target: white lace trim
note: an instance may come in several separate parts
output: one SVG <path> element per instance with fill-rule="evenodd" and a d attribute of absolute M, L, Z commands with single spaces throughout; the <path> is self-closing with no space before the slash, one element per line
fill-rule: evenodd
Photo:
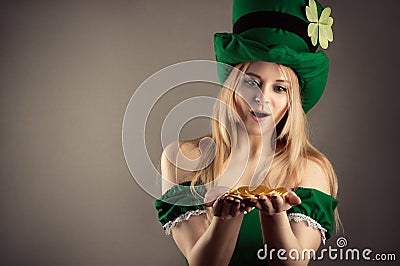
<path fill-rule="evenodd" d="M 171 233 L 171 229 L 181 222 L 187 220 L 193 215 L 199 215 L 207 213 L 207 210 L 198 209 L 196 210 L 192 210 L 187 212 L 180 215 L 172 221 L 170 221 L 163 226 L 166 235 L 170 235 Z"/>
<path fill-rule="evenodd" d="M 327 231 L 326 229 L 322 227 L 319 223 L 310 217 L 306 215 L 299 213 L 291 213 L 288 215 L 289 221 L 299 222 L 304 221 L 306 221 L 309 227 L 310 226 L 311 226 L 316 229 L 320 230 L 321 235 L 323 244 L 325 244 L 326 238 L 325 234 Z"/>

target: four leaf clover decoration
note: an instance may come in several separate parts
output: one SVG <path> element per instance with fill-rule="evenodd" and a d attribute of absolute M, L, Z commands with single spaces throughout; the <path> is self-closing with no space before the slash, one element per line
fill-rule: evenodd
<path fill-rule="evenodd" d="M 306 6 L 306 16 L 310 23 L 308 26 L 308 36 L 311 37 L 312 44 L 315 46 L 319 40 L 320 46 L 324 49 L 328 49 L 328 41 L 333 42 L 333 34 L 332 29 L 333 19 L 334 18 L 330 17 L 331 12 L 331 8 L 327 7 L 323 9 L 320 18 L 318 18 L 318 13 L 317 6 L 315 0 L 309 0 L 309 6 Z"/>

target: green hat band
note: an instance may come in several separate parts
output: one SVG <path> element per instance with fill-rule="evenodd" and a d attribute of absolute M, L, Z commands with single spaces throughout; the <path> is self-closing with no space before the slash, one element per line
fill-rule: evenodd
<path fill-rule="evenodd" d="M 239 18 L 235 23 L 233 27 L 233 33 L 241 35 L 240 34 L 248 30 L 256 28 L 274 28 L 279 29 L 293 33 L 299 36 L 306 43 L 308 47 L 310 52 L 315 52 L 317 49 L 317 47 L 312 45 L 311 40 L 307 33 L 308 23 L 301 19 L 295 16 L 285 13 L 281 13 L 273 11 L 259 11 L 257 12 L 249 13 Z"/>

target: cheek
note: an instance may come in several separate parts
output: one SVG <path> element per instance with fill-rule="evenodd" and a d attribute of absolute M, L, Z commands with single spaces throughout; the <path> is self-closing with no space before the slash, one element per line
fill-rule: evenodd
<path fill-rule="evenodd" d="M 283 95 L 278 95 L 280 96 L 276 98 L 276 105 L 277 109 L 282 110 L 283 110 L 287 109 L 289 102 L 289 98 L 287 94 L 281 94 Z"/>
<path fill-rule="evenodd" d="M 276 101 L 275 111 L 274 113 L 276 125 L 280 121 L 286 112 L 288 108 L 288 101 L 287 97 L 283 97 Z"/>
<path fill-rule="evenodd" d="M 236 97 L 241 99 L 242 102 L 248 106 L 249 104 L 253 102 L 255 98 L 259 95 L 261 91 L 259 89 L 253 88 L 252 89 L 246 88 L 242 88 L 240 86 L 236 93 Z"/>
<path fill-rule="evenodd" d="M 243 102 L 240 97 L 238 97 L 236 96 L 234 100 L 235 108 L 237 114 L 243 119 L 243 111 L 244 113 L 243 108 L 244 110 Z"/>
<path fill-rule="evenodd" d="M 286 110 L 288 107 L 288 100 L 287 98 L 283 98 L 279 103 L 279 109 L 284 110 Z"/>
<path fill-rule="evenodd" d="M 241 94 L 236 93 L 234 101 L 235 102 L 236 108 L 239 112 L 243 112 L 243 111 L 248 109 L 249 107 L 247 102 L 250 101 L 246 98 L 243 98 L 245 97 Z"/>

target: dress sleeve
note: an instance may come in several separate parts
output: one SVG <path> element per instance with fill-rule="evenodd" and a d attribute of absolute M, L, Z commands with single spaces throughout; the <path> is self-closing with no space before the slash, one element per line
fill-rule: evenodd
<path fill-rule="evenodd" d="M 165 231 L 166 235 L 170 235 L 171 229 L 175 226 L 180 222 L 187 220 L 193 215 L 199 215 L 204 214 L 207 212 L 206 208 L 204 204 L 204 197 L 206 192 L 206 188 L 202 185 L 195 185 L 195 191 L 193 192 L 190 187 L 190 182 L 185 182 L 174 186 L 162 195 L 160 199 L 156 199 L 155 203 L 155 207 L 158 213 L 158 219 L 162 225 Z"/>
<path fill-rule="evenodd" d="M 307 188 L 300 188 L 295 189 L 296 194 L 300 197 L 301 201 L 302 201 L 300 205 L 294 206 L 287 211 L 289 221 L 299 222 L 306 221 L 308 225 L 313 227 L 317 229 L 321 232 L 322 242 L 325 244 L 326 239 L 330 238 L 333 230 L 334 224 L 334 210 L 339 202 L 336 199 L 325 193 L 315 189 Z"/>

